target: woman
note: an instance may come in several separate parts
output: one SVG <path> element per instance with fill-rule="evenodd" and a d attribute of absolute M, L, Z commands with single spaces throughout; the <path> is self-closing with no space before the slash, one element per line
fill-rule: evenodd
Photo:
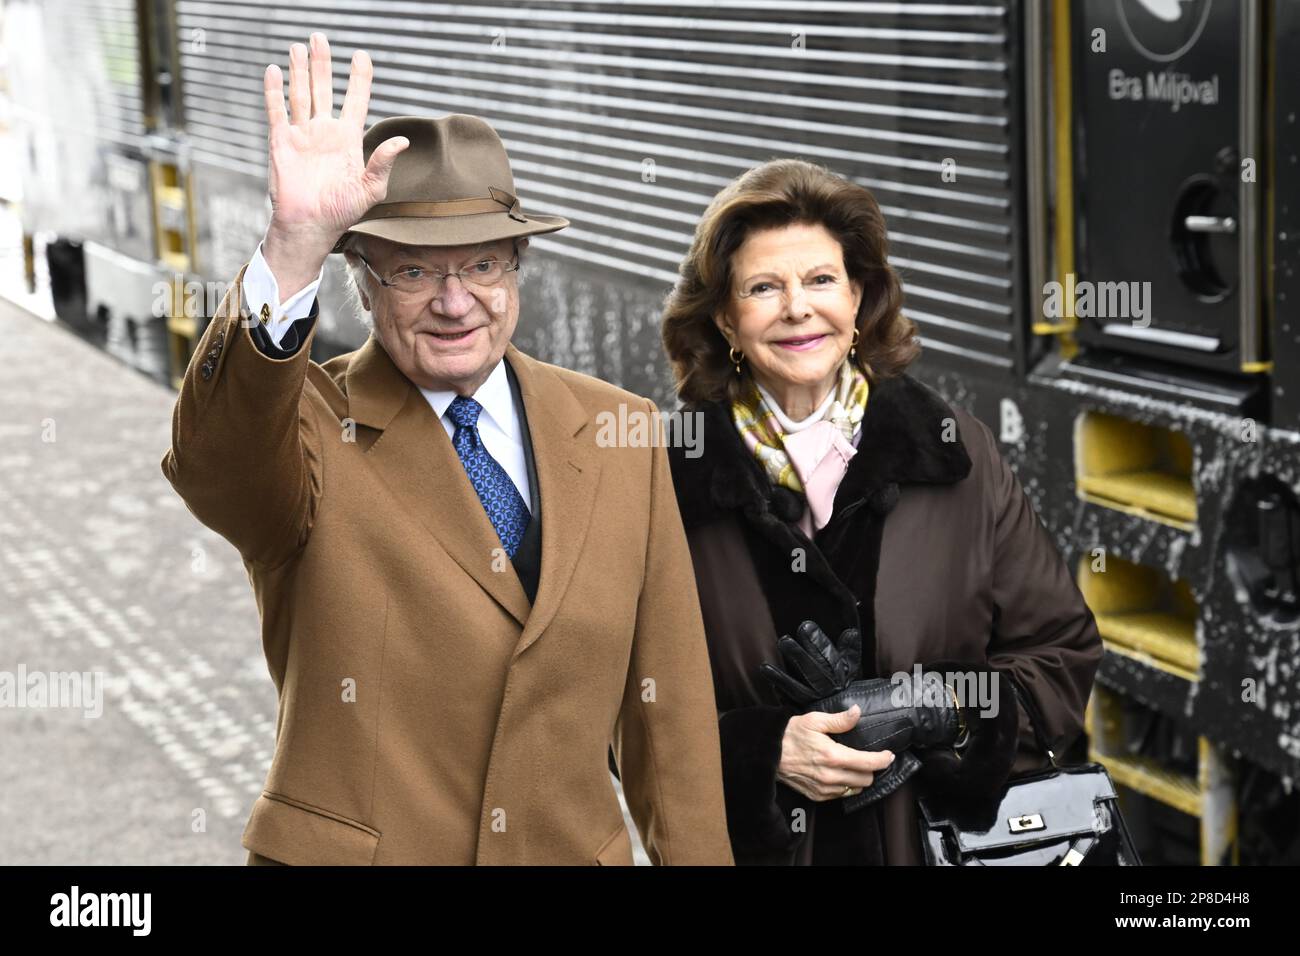
<path fill-rule="evenodd" d="M 1012 675 L 1037 704 L 1056 752 L 1077 737 L 1102 647 L 1093 617 L 986 426 L 903 372 L 919 353 L 913 324 L 901 315 L 901 284 L 887 262 L 886 226 L 870 192 L 803 160 L 776 160 L 743 174 L 716 197 L 702 219 L 665 310 L 663 336 L 685 412 L 699 413 L 704 441 L 690 450 L 674 440 L 670 452 L 679 506 L 692 552 L 715 681 L 730 836 L 737 864 L 923 863 L 915 799 L 926 794 L 988 804 L 1012 774 L 1046 765 L 1006 675 Z M 880 773 L 883 783 L 895 753 L 853 750 L 830 737 L 856 728 L 860 709 L 822 713 L 779 696 L 760 665 L 789 669 L 777 644 L 809 620 L 842 646 L 859 630 L 862 650 L 855 678 L 883 678 L 915 668 L 966 676 L 997 704 L 961 699 L 962 740 L 916 752 L 921 770 L 887 796 L 845 812 Z"/>

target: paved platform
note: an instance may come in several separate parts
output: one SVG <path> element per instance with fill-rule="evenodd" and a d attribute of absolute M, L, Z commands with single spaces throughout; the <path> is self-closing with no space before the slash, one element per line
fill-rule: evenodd
<path fill-rule="evenodd" d="M 243 863 L 239 839 L 251 800 L 260 792 L 274 740 L 275 694 L 261 656 L 257 612 L 242 563 L 233 548 L 197 522 L 164 479 L 158 463 L 168 444 L 173 394 L 63 329 L 0 300 L 0 341 L 6 368 L 0 386 L 0 510 L 0 671 L 101 673 L 104 699 L 101 717 L 66 708 L 0 708 L 0 759 L 6 768 L 6 785 L 0 793 L 0 863 Z"/>
<path fill-rule="evenodd" d="M 159 462 L 169 443 L 173 394 L 65 329 L 0 299 L 0 410 L 0 672 L 80 674 L 102 675 L 102 715 L 68 707 L 0 707 L 0 760 L 6 771 L 0 794 L 0 864 L 242 864 L 246 856 L 239 839 L 253 801 L 263 785 L 273 748 L 276 698 L 262 655 L 255 602 L 238 552 L 194 518 L 163 477 Z"/>

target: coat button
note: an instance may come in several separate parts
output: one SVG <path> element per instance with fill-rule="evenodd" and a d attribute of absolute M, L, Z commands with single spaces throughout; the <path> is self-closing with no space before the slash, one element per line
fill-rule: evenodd
<path fill-rule="evenodd" d="M 209 362 L 205 362 L 201 367 L 202 377 L 206 380 L 210 379 L 213 372 L 213 365 Z"/>

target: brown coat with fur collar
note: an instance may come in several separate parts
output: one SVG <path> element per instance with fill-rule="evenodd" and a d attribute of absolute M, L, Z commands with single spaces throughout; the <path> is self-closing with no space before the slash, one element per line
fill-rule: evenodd
<path fill-rule="evenodd" d="M 725 405 L 711 402 L 685 410 L 703 413 L 703 454 L 692 459 L 679 441 L 670 451 L 677 495 L 694 562 L 717 694 L 729 832 L 737 863 L 799 864 L 856 863 L 916 864 L 923 862 L 914 799 L 927 790 L 979 802 L 998 792 L 1010 774 L 1045 766 L 1028 721 L 1000 674 L 1008 671 L 1034 696 L 1057 756 L 1082 730 L 1084 709 L 1103 650 L 1095 622 L 1069 572 L 985 425 L 905 374 L 872 385 L 857 452 L 837 492 L 831 522 L 810 543 L 797 526 L 803 498 L 772 483 L 740 440 Z M 886 677 L 919 663 L 928 669 L 980 671 L 999 684 L 999 707 L 960 760 L 927 758 L 917 776 L 877 803 L 847 815 L 838 800 L 814 804 L 775 779 L 784 728 L 796 709 L 782 705 L 757 668 L 763 660 L 779 664 L 775 640 L 805 620 L 815 620 L 833 640 L 847 627 L 859 627 L 863 635 L 863 677 Z M 791 826 L 801 807 L 806 812 L 806 833 Z"/>

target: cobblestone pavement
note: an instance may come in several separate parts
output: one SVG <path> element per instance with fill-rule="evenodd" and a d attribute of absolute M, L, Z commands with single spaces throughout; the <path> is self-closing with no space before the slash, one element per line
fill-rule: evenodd
<path fill-rule="evenodd" d="M 102 679 L 102 715 L 89 716 L 86 708 L 0 707 L 0 864 L 243 864 L 240 836 L 251 805 L 264 783 L 274 741 L 276 695 L 261 653 L 257 607 L 242 563 L 233 547 L 198 523 L 162 476 L 159 462 L 169 443 L 173 393 L 65 330 L 0 300 L 0 350 L 5 367 L 0 394 L 0 672 L 89 674 L 87 689 Z"/>

